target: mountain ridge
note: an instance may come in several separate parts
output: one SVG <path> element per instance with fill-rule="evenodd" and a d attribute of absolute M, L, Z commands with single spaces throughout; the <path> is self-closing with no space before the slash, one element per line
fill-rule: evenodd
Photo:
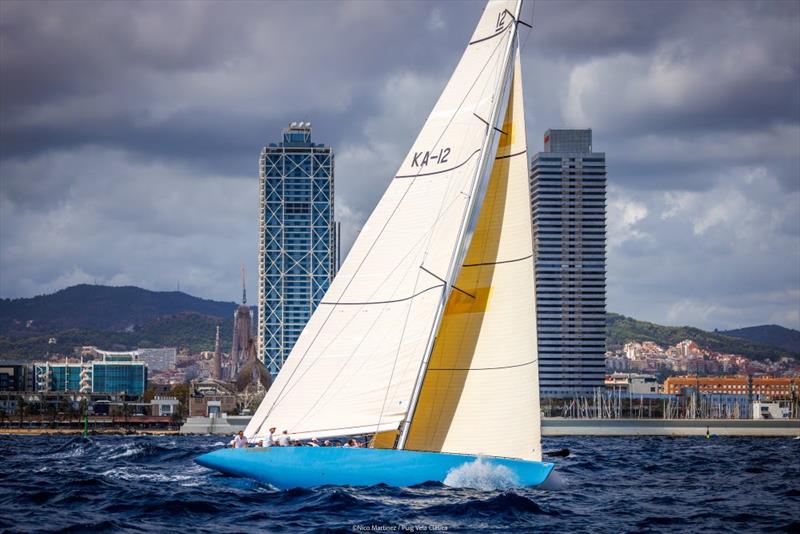
<path fill-rule="evenodd" d="M 147 346 L 178 346 L 192 351 L 213 350 L 216 326 L 220 326 L 223 351 L 230 346 L 232 337 L 233 313 L 239 305 L 234 302 L 224 302 L 201 298 L 177 291 L 157 292 L 133 286 L 106 286 L 82 284 L 63 289 L 52 294 L 20 299 L 0 299 L 0 358 L 36 359 L 51 354 L 71 354 L 74 346 L 94 345 L 107 350 L 125 350 Z M 762 341 L 767 332 L 761 327 L 750 327 L 738 336 L 720 332 L 709 332 L 690 326 L 674 327 L 641 321 L 615 313 L 607 313 L 607 348 L 620 348 L 626 341 L 653 341 L 662 345 L 673 345 L 685 339 L 692 339 L 702 347 L 721 352 L 740 354 L 753 359 L 775 359 L 785 356 L 800 360 L 800 347 L 782 346 Z M 779 327 L 782 335 L 778 341 L 783 342 L 786 335 L 800 335 L 798 331 Z M 760 336 L 761 341 L 749 339 L 745 335 Z"/>

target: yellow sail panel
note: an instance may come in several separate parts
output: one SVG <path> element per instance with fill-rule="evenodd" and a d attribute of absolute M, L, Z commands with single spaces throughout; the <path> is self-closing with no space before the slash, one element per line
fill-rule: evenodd
<path fill-rule="evenodd" d="M 517 51 L 508 106 L 496 158 L 470 246 L 445 310 L 405 447 L 409 449 L 511 457 L 541 461 L 541 442 L 532 239 L 524 116 L 519 55 Z"/>
<path fill-rule="evenodd" d="M 385 449 L 390 449 L 394 448 L 397 438 L 399 434 L 395 429 L 394 431 L 388 431 L 376 433 L 373 437 L 371 443 L 368 445 L 372 448 Z"/>

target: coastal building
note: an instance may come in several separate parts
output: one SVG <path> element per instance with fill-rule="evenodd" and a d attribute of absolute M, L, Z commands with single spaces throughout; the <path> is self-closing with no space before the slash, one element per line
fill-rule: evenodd
<path fill-rule="evenodd" d="M 634 395 L 653 395 L 659 393 L 660 385 L 654 375 L 631 373 L 614 373 L 605 377 L 605 389 L 611 391 Z"/>
<path fill-rule="evenodd" d="M 672 376 L 665 379 L 663 387 L 664 393 L 677 395 L 688 389 L 699 390 L 700 393 L 746 395 L 750 396 L 754 399 L 773 400 L 784 400 L 797 399 L 800 392 L 800 376 L 790 377 L 747 376 L 738 375 L 736 376 Z"/>
<path fill-rule="evenodd" d="M 189 399 L 189 417 L 208 417 L 219 416 L 235 411 L 237 404 L 237 393 L 234 384 L 212 379 L 194 381 L 192 384 L 192 393 Z"/>
<path fill-rule="evenodd" d="M 273 376 L 277 374 L 307 322 L 324 295 L 338 268 L 338 227 L 334 220 L 334 155 L 331 148 L 311 141 L 312 128 L 309 122 L 293 122 L 283 132 L 282 141 L 263 148 L 260 160 L 260 210 L 257 349 L 259 357 Z"/>
<path fill-rule="evenodd" d="M 34 364 L 35 387 L 37 392 L 49 393 L 62 392 L 89 394 L 123 394 L 131 396 L 142 396 L 146 388 L 148 368 L 146 363 L 138 360 L 135 352 L 103 352 L 99 360 L 93 360 L 88 362 L 76 361 L 70 362 L 68 358 L 63 362 L 46 362 Z"/>
<path fill-rule="evenodd" d="M 179 413 L 180 405 L 180 401 L 174 397 L 166 396 L 155 396 L 150 403 L 152 412 L 151 413 L 152 416 L 172 416 Z"/>
<path fill-rule="evenodd" d="M 566 397 L 590 394 L 597 388 L 603 388 L 605 373 L 605 307 L 606 173 L 605 154 L 592 151 L 592 130 L 551 130 L 544 135 L 544 150 L 533 155 L 530 181 L 533 221 L 540 393 L 543 397 Z"/>

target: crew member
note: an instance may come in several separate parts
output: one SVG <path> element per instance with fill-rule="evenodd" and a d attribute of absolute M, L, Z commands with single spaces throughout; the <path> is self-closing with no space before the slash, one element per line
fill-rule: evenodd
<path fill-rule="evenodd" d="M 246 437 L 244 435 L 243 431 L 240 430 L 237 435 L 235 435 L 233 439 L 228 445 L 234 448 L 246 448 L 248 444 Z"/>

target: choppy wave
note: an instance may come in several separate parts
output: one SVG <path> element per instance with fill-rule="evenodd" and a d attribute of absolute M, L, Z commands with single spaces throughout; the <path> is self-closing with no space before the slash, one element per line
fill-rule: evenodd
<path fill-rule="evenodd" d="M 555 458 L 556 468 L 542 488 L 519 488 L 512 472 L 479 459 L 452 470 L 444 482 L 431 482 L 403 489 L 383 485 L 365 488 L 327 487 L 282 491 L 251 480 L 223 476 L 194 464 L 193 458 L 226 442 L 218 436 L 188 437 L 93 436 L 88 439 L 64 436 L 1 436 L 0 445 L 0 531 L 17 532 L 165 532 L 179 530 L 199 532 L 283 531 L 287 532 L 442 531 L 570 532 L 574 531 L 727 532 L 796 531 L 800 517 L 800 442 L 783 438 L 722 438 L 711 440 L 688 438 L 550 438 L 545 443 L 548 449 L 570 448 L 569 457 Z"/>

